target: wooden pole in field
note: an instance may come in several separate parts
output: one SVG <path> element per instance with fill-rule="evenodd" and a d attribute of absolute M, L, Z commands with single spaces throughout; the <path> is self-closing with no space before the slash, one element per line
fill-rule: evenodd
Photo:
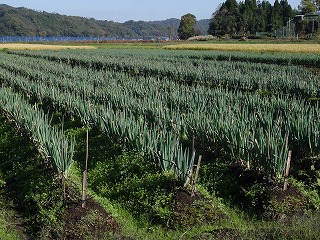
<path fill-rule="evenodd" d="M 87 177 L 88 161 L 89 143 L 89 131 L 87 128 L 86 135 L 86 156 L 85 165 L 85 169 L 83 173 L 83 177 L 82 192 L 82 208 L 84 208 L 86 207 L 87 193 Z"/>
<path fill-rule="evenodd" d="M 269 128 L 268 135 L 268 151 L 267 149 L 268 153 L 266 154 L 268 154 L 267 158 L 266 169 L 265 168 L 267 179 L 269 179 L 269 172 L 270 158 L 271 160 L 270 153 L 270 141 L 271 135 L 270 130 Z"/>
<path fill-rule="evenodd" d="M 285 177 L 283 191 L 286 191 L 288 186 L 288 182 L 289 174 L 290 166 L 292 151 L 291 149 L 288 153 L 287 163 L 286 166 Z"/>
<path fill-rule="evenodd" d="M 195 152 L 195 138 L 193 128 L 192 131 L 192 152 Z"/>
<path fill-rule="evenodd" d="M 202 155 L 200 155 L 198 161 L 197 167 L 195 175 L 195 177 L 192 188 L 191 197 L 194 197 L 195 195 L 196 182 L 197 182 L 199 172 L 200 168 L 201 161 L 202 157 Z"/>
<path fill-rule="evenodd" d="M 63 112 L 62 118 L 62 122 L 61 127 L 62 131 L 61 148 L 62 146 L 61 151 L 62 168 L 61 170 L 62 192 L 63 201 L 65 204 L 66 198 L 66 187 L 65 170 L 65 164 L 64 166 L 65 161 L 64 156 L 65 158 L 64 147 L 64 114 Z"/>
<path fill-rule="evenodd" d="M 87 197 L 86 199 L 87 195 L 86 197 L 87 183 L 87 170 L 84 170 L 83 173 L 83 177 L 82 192 L 82 208 L 85 208 L 86 207 L 86 203 Z"/>

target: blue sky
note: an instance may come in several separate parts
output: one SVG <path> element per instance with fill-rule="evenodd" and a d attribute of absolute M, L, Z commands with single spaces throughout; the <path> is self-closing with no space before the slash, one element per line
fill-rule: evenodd
<path fill-rule="evenodd" d="M 43 0 L 8 0 L 1 3 L 16 7 L 24 7 L 40 11 L 53 12 L 67 15 L 80 16 L 104 20 L 111 20 L 117 22 L 123 22 L 129 20 L 143 20 L 147 21 L 158 20 L 164 20 L 171 17 L 178 18 L 187 13 L 191 13 L 195 15 L 198 20 L 208 18 L 210 18 L 212 14 L 220 3 L 224 2 L 226 0 L 156 0 L 111 0 L 107 1 L 99 0 L 76 0 L 53 0 L 49 1 Z M 297 8 L 301 0 L 288 0 L 289 4 L 294 8 Z M 268 0 L 273 4 L 274 0 Z"/>

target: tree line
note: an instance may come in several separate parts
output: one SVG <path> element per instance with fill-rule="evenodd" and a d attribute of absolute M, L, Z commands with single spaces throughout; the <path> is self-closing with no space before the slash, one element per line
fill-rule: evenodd
<path fill-rule="evenodd" d="M 213 14 L 208 33 L 214 35 L 247 35 L 254 34 L 257 32 L 271 32 L 278 29 L 287 24 L 287 21 L 293 17 L 295 13 L 287 0 L 276 0 L 273 5 L 267 1 L 246 0 L 238 3 L 236 0 L 227 0 L 221 4 Z"/>
<path fill-rule="evenodd" d="M 259 32 L 271 35 L 280 30 L 284 30 L 290 32 L 285 36 L 292 36 L 297 35 L 302 36 L 308 34 L 314 34 L 318 31 L 320 19 L 318 12 L 320 12 L 320 0 L 301 0 L 298 10 L 291 7 L 287 0 L 275 0 L 273 4 L 265 0 L 261 1 L 257 0 L 247 0 L 238 2 L 235 0 L 227 0 L 219 5 L 213 14 L 209 25 L 208 34 L 216 36 L 222 36 L 229 35 L 235 37 L 255 35 Z M 195 26 L 196 18 L 193 14 L 189 13 L 182 16 L 178 30 L 179 38 L 182 39 L 187 39 L 199 34 L 199 32 Z M 301 17 L 294 17 L 298 14 L 308 14 L 305 18 Z M 291 27 L 295 25 L 295 29 Z"/>

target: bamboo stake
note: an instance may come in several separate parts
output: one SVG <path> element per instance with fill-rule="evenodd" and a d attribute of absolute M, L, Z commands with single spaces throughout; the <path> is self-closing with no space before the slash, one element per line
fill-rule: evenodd
<path fill-rule="evenodd" d="M 64 173 L 62 173 L 62 177 L 61 182 L 62 180 L 62 184 L 63 194 L 62 192 L 63 196 L 63 201 L 65 204 L 66 200 L 66 183 Z"/>
<path fill-rule="evenodd" d="M 86 194 L 87 190 L 87 170 L 84 170 L 83 172 L 83 176 L 82 191 L 82 208 L 86 208 L 86 204 L 87 196 Z"/>
<path fill-rule="evenodd" d="M 267 153 L 268 157 L 267 155 L 266 171 L 266 175 L 269 180 L 269 166 L 271 157 L 270 156 L 270 144 L 271 136 L 270 129 L 269 127 L 268 136 L 268 148 Z"/>
<path fill-rule="evenodd" d="M 89 129 L 87 129 L 86 134 L 86 140 L 87 138 L 86 145 L 86 155 L 85 170 L 89 169 L 88 168 L 88 161 L 89 147 Z"/>
<path fill-rule="evenodd" d="M 283 191 L 286 191 L 288 186 L 288 181 L 290 166 L 292 151 L 291 149 L 288 153 L 287 163 L 286 168 L 285 177 Z"/>
<path fill-rule="evenodd" d="M 191 197 L 194 197 L 195 195 L 196 182 L 197 182 L 199 172 L 200 168 L 201 161 L 202 157 L 202 155 L 200 155 L 198 161 L 196 172 L 195 177 L 192 188 Z"/>
<path fill-rule="evenodd" d="M 195 152 L 195 138 L 194 131 L 192 128 L 192 152 Z"/>
<path fill-rule="evenodd" d="M 83 176 L 82 193 L 82 208 L 84 208 L 86 207 L 87 193 L 87 176 L 88 162 L 89 144 L 89 131 L 87 128 L 86 135 L 86 155 L 85 166 L 85 170 L 83 172 Z"/>
<path fill-rule="evenodd" d="M 63 112 L 62 119 L 62 127 L 61 125 L 62 131 L 61 147 L 61 155 L 62 165 L 61 174 L 62 178 L 61 179 L 62 183 L 62 187 L 63 193 L 62 191 L 63 202 L 67 201 L 66 200 L 66 186 L 65 172 L 65 168 L 64 164 L 65 162 L 64 155 L 65 157 L 64 150 L 64 119 L 64 114 Z"/>

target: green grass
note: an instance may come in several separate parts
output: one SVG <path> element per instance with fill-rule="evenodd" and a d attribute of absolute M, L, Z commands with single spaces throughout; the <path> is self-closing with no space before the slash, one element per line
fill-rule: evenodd
<path fill-rule="evenodd" d="M 1 205 L 0 212 L 0 239 L 9 240 L 13 240 L 22 239 L 23 234 L 21 231 L 21 229 L 17 229 L 15 224 L 13 221 L 14 217 L 17 213 L 12 210 L 7 209 L 4 205 L 6 204 L 2 199 L 0 205 Z"/>
<path fill-rule="evenodd" d="M 11 208 L 15 210 L 19 216 L 20 224 L 25 232 L 29 235 L 37 236 L 42 234 L 47 235 L 57 230 L 61 227 L 61 218 L 62 208 L 61 189 L 53 177 L 52 169 L 48 168 L 34 146 L 30 142 L 26 135 L 21 132 L 16 131 L 13 127 L 12 122 L 10 125 L 1 115 L 0 120 L 0 130 L 1 134 L 0 143 L 0 174 L 2 182 L 0 190 L 1 197 L 5 197 L 4 209 Z M 10 213 L 10 211 L 5 210 L 5 214 Z M 49 240 L 54 235 L 49 235 Z"/>

